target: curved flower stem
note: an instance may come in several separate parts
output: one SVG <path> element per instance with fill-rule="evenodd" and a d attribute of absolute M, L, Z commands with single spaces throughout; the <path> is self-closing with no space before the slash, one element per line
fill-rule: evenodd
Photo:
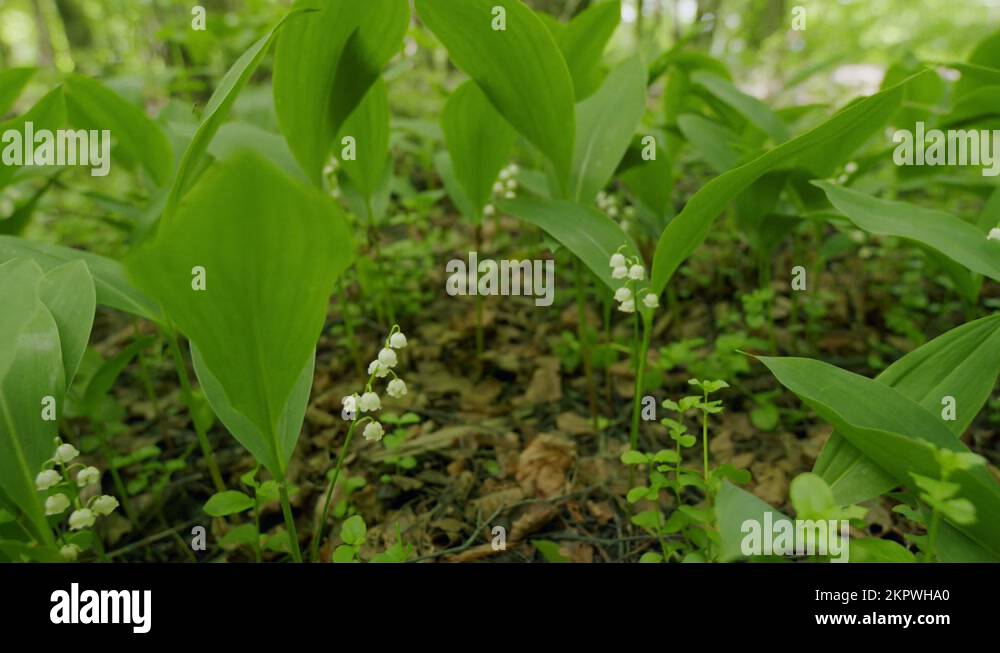
<path fill-rule="evenodd" d="M 352 423 L 340 451 L 334 473 L 324 499 L 323 509 L 321 515 L 315 518 L 310 549 L 310 560 L 316 562 L 318 557 L 319 545 L 323 531 L 327 523 L 332 495 L 337 484 L 346 454 L 356 428 L 361 422 L 369 418 L 365 417 Z"/>

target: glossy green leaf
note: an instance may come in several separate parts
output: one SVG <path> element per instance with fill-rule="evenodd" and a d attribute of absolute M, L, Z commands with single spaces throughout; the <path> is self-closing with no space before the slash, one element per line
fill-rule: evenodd
<path fill-rule="evenodd" d="M 457 88 L 446 101 L 442 117 L 442 129 L 451 164 L 450 171 L 460 185 L 472 211 L 467 217 L 478 223 L 482 218 L 483 208 L 492 201 L 493 187 L 500 171 L 509 160 L 516 138 L 516 133 L 497 112 L 475 82 L 468 81 Z"/>
<path fill-rule="evenodd" d="M 593 4 L 575 17 L 555 34 L 557 44 L 562 52 L 574 84 L 576 102 L 591 96 L 600 86 L 603 75 L 602 62 L 603 52 L 619 24 L 621 16 L 621 0 L 610 1 Z"/>
<path fill-rule="evenodd" d="M 996 69 L 1000 69 L 1000 31 L 995 31 L 977 43 L 968 57 L 967 65 Z M 962 70 L 963 75 L 956 85 L 954 93 L 956 98 L 961 99 L 977 88 L 981 81 L 974 76 L 967 75 L 965 70 Z"/>
<path fill-rule="evenodd" d="M 380 77 L 371 87 L 362 100 L 344 123 L 337 138 L 338 147 L 344 148 L 344 138 L 354 139 L 354 159 L 350 160 L 338 155 L 338 159 L 343 170 L 350 177 L 353 187 L 365 197 L 372 197 L 381 186 L 389 154 L 389 140 L 390 118 L 388 96 L 384 81 Z"/>
<path fill-rule="evenodd" d="M 36 538 L 45 545 L 54 542 L 46 518 L 42 494 L 36 490 L 35 479 L 45 461 L 52 456 L 57 433 L 56 422 L 42 420 L 42 402 L 45 397 L 54 397 L 60 410 L 65 384 L 58 329 L 54 318 L 39 297 L 44 274 L 38 265 L 27 259 L 16 259 L 0 265 L 0 306 L 5 307 L 0 313 L 0 490 L 24 513 Z"/>
<path fill-rule="evenodd" d="M 878 466 L 890 474 L 899 485 L 916 488 L 911 473 L 936 479 L 940 474 L 935 455 L 935 447 L 960 452 L 969 450 L 934 414 L 890 386 L 815 360 L 798 358 L 776 358 L 760 357 L 761 361 L 770 369 L 780 383 L 798 396 Z M 954 472 L 950 480 L 960 485 L 959 495 L 975 504 L 978 515 L 1000 514 L 1000 485 L 982 465 L 972 469 Z M 1000 554 L 1000 521 L 981 518 L 972 525 L 951 524 L 957 529 L 991 552 Z"/>
<path fill-rule="evenodd" d="M 454 169 L 454 165 L 448 152 L 438 152 L 435 158 L 435 168 L 450 199 L 461 215 L 469 217 L 477 215 L 473 203 L 469 198 L 458 178 Z"/>
<path fill-rule="evenodd" d="M 639 57 L 632 57 L 612 71 L 597 92 L 577 106 L 577 130 L 572 173 L 572 196 L 576 201 L 588 204 L 592 203 L 598 192 L 607 185 L 629 147 L 645 110 L 646 92 L 646 71 Z"/>
<path fill-rule="evenodd" d="M 39 290 L 41 299 L 56 322 L 61 344 L 61 353 L 64 370 L 64 377 L 67 387 L 72 383 L 89 341 L 96 308 L 96 293 L 93 278 L 86 263 L 80 259 L 53 268 L 44 274 Z"/>
<path fill-rule="evenodd" d="M 597 210 L 573 202 L 520 197 L 516 199 L 502 201 L 499 205 L 500 210 L 539 227 L 563 245 L 586 265 L 611 290 L 622 285 L 611 278 L 610 258 L 622 245 L 626 247 L 621 250 L 627 257 L 638 256 L 638 249 L 629 236 L 612 220 Z"/>
<path fill-rule="evenodd" d="M 815 185 L 824 190 L 831 203 L 860 229 L 876 235 L 898 237 L 913 241 L 938 252 L 973 271 L 1000 281 L 1000 241 L 990 240 L 975 226 L 946 212 L 914 206 L 906 203 L 880 200 L 860 192 L 840 187 L 821 181 L 815 181 Z"/>
<path fill-rule="evenodd" d="M 10 111 L 21 94 L 24 88 L 37 72 L 37 69 L 28 67 L 21 67 L 17 68 L 11 68 L 0 71 L 0 119 Z"/>
<path fill-rule="evenodd" d="M 166 185 L 173 170 L 173 152 L 166 136 L 159 126 L 147 117 L 142 109 L 126 101 L 116 93 L 99 82 L 79 75 L 72 75 L 64 83 L 68 122 L 75 129 L 98 130 L 109 130 L 113 140 L 112 156 L 128 167 L 140 163 L 156 186 Z"/>
<path fill-rule="evenodd" d="M 700 189 L 689 201 L 681 213 L 671 221 L 659 239 L 653 261 L 653 291 L 660 293 L 683 261 L 705 240 L 716 218 L 734 198 L 768 171 L 793 161 L 795 157 L 808 150 L 823 151 L 826 146 L 857 130 L 868 131 L 875 125 L 882 125 L 898 107 L 902 94 L 902 84 L 887 90 L 855 102 L 818 127 L 775 148 L 757 158 L 714 179 Z"/>
<path fill-rule="evenodd" d="M 944 334 L 901 358 L 879 375 L 875 380 L 893 388 L 910 399 L 919 403 L 932 414 L 940 415 L 942 398 L 950 396 L 956 400 L 956 421 L 940 421 L 956 438 L 965 431 L 991 395 L 1000 374 L 1000 316 L 993 316 L 965 324 Z M 844 437 L 834 431 L 813 467 L 831 486 L 839 502 L 844 505 L 858 503 L 883 494 L 899 484 L 892 476 L 871 461 Z"/>
<path fill-rule="evenodd" d="M 250 149 L 279 168 L 295 180 L 308 181 L 305 175 L 288 146 L 287 142 L 280 134 L 266 130 L 249 123 L 239 122 L 230 122 L 222 125 L 209 147 L 208 153 L 217 160 L 229 160 L 239 153 Z"/>
<path fill-rule="evenodd" d="M 266 440 L 251 450 L 258 455 L 265 449 L 268 457 L 261 459 L 275 477 L 282 478 L 298 433 L 281 433 L 281 422 L 290 398 L 316 345 L 326 317 L 328 299 L 336 280 L 352 260 L 352 239 L 341 211 L 329 197 L 317 190 L 301 186 L 253 154 L 242 154 L 207 173 L 192 190 L 172 221 L 162 226 L 155 240 L 141 246 L 125 263 L 140 289 L 157 298 L 172 322 L 188 337 L 225 394 L 230 406 L 248 420 Z M 205 270 L 206 290 L 193 290 L 193 272 L 199 267 Z"/>
<path fill-rule="evenodd" d="M 225 389 L 205 362 L 204 358 L 196 346 L 192 345 L 191 352 L 193 366 L 205 396 L 211 408 L 235 439 L 241 444 L 260 462 L 269 469 L 282 469 L 289 461 L 301 431 L 314 378 L 315 356 L 310 356 L 301 371 L 281 411 L 276 428 L 277 448 L 272 447 L 271 438 L 268 433 L 233 405 Z M 275 452 L 286 452 L 283 457 L 277 456 Z"/>
<path fill-rule="evenodd" d="M 96 299 L 98 304 L 144 318 L 154 322 L 162 322 L 160 311 L 155 302 L 139 290 L 126 278 L 124 268 L 119 262 L 84 251 L 7 236 L 0 236 L 0 263 L 21 257 L 31 258 L 44 270 L 49 271 L 66 263 L 79 260 L 86 264 L 93 279 L 96 290 Z"/>
<path fill-rule="evenodd" d="M 310 180 L 319 185 L 334 137 L 377 79 L 386 63 L 399 50 L 409 22 L 409 3 L 405 0 L 372 0 L 364 3 L 351 0 L 329 0 L 321 4 L 322 10 L 294 15 L 283 28 L 276 45 L 273 88 L 275 107 L 279 123 L 290 147 Z M 299 0 L 294 6 L 299 9 L 316 4 L 314 0 Z"/>
<path fill-rule="evenodd" d="M 711 73 L 699 70 L 690 76 L 693 84 L 703 89 L 716 98 L 732 108 L 749 122 L 769 136 L 774 142 L 779 143 L 786 141 L 789 137 L 789 132 L 787 127 L 777 115 L 763 102 L 741 91 L 729 81 Z"/>
<path fill-rule="evenodd" d="M 566 63 L 550 32 L 536 15 L 519 0 L 416 0 L 417 13 L 422 21 L 446 47 L 453 62 L 473 79 L 505 119 L 551 161 L 558 181 L 564 192 L 568 190 L 573 158 L 575 129 L 573 81 Z M 493 30 L 495 6 L 506 11 L 506 30 Z"/>
<path fill-rule="evenodd" d="M 755 521 L 762 529 L 767 515 L 772 523 L 789 518 L 751 493 L 727 481 L 722 481 L 716 500 L 715 512 L 721 544 L 720 559 L 725 562 L 745 557 L 742 550 L 742 544 L 748 533 L 743 530 L 743 524 L 748 521 Z"/>
<path fill-rule="evenodd" d="M 732 131 L 725 127 L 695 114 L 683 114 L 676 119 L 678 127 L 684 137 L 716 173 L 724 173 L 737 165 L 743 156 L 738 150 L 738 138 Z"/>

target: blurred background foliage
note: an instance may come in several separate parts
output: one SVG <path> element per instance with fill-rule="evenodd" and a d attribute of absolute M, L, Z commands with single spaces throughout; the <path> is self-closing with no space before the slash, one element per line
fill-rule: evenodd
<path fill-rule="evenodd" d="M 1000 0 L 622 0 L 622 20 L 607 52 L 609 64 L 625 58 L 638 47 L 649 64 L 682 41 L 686 50 L 699 50 L 723 62 L 737 86 L 777 109 L 815 104 L 844 105 L 850 98 L 876 91 L 893 62 L 922 60 L 940 62 L 965 61 L 972 46 L 1000 25 Z M 194 2 L 174 0 L 0 0 L 0 69 L 29 65 L 41 69 L 10 113 L 20 114 L 72 72 L 96 78 L 156 118 L 176 142 L 188 136 L 222 75 L 257 38 L 281 17 L 293 0 L 203 0 L 208 28 L 202 32 L 191 28 Z M 414 20 L 401 55 L 396 58 L 385 75 L 390 87 L 398 183 L 420 188 L 434 185 L 426 176 L 431 174 L 434 144 L 440 142 L 439 120 L 442 101 L 460 80 L 437 41 Z M 95 215 L 90 206 L 56 192 L 61 199 L 59 231 L 63 242 L 83 242 L 114 254 L 124 232 L 115 229 L 93 232 L 94 221 L 113 222 L 128 208 L 118 204 Z M 234 107 L 232 118 L 274 133 L 278 132 L 270 90 L 270 54 Z M 600 0 L 528 0 L 531 5 L 564 22 Z M 147 199 L 129 177 L 113 175 L 117 195 L 143 205 Z M 10 186 L 0 197 L 0 219 L 26 198 L 24 188 Z M 49 239 L 49 216 L 42 212 L 28 232 Z M 793 9 L 805 8 L 805 30 L 792 29 Z M 653 102 L 664 102 L 663 78 L 650 89 Z"/>
<path fill-rule="evenodd" d="M 782 82 L 809 68 L 827 72 L 817 79 L 836 82 L 833 87 L 818 80 L 809 88 L 820 102 L 839 95 L 836 84 L 877 84 L 886 65 L 910 53 L 926 60 L 961 60 L 971 46 L 1000 24 L 1000 0 L 686 0 L 623 0 L 623 21 L 614 43 L 622 53 L 630 51 L 638 40 L 649 61 L 684 35 L 696 32 L 695 45 L 727 64 L 743 87 L 762 97 L 780 92 Z M 118 91 L 202 95 L 227 67 L 291 2 L 271 0 L 203 0 L 211 28 L 206 31 L 191 30 L 191 10 L 195 3 L 172 0 L 0 0 L 0 67 L 33 66 L 111 78 Z M 530 0 L 528 4 L 565 20 L 601 0 Z M 788 29 L 794 7 L 804 7 L 807 18 L 804 32 Z M 847 63 L 872 67 L 837 71 Z"/>

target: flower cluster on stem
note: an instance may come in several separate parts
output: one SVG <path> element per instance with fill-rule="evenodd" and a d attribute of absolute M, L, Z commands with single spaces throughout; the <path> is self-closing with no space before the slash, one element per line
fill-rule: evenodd
<path fill-rule="evenodd" d="M 342 416 L 351 423 L 325 496 L 322 511 L 314 526 L 311 548 L 311 559 L 317 559 L 322 530 L 327 522 L 333 492 L 337 484 L 345 456 L 356 429 L 363 424 L 362 434 L 366 441 L 375 442 L 382 440 L 385 432 L 383 426 L 374 418 L 374 413 L 381 409 L 381 399 L 374 389 L 375 380 L 392 376 L 386 386 L 386 394 L 393 398 L 401 398 L 407 394 L 406 382 L 396 374 L 395 368 L 399 365 L 397 351 L 407 347 L 407 339 L 398 325 L 394 325 L 377 356 L 369 365 L 368 370 L 369 377 L 362 394 L 354 393 L 342 398 Z M 358 413 L 369 413 L 359 419 Z"/>
<path fill-rule="evenodd" d="M 82 499 L 82 491 L 90 486 L 99 485 L 101 474 L 99 469 L 75 461 L 81 453 L 71 444 L 62 442 L 57 437 L 54 456 L 46 461 L 35 480 L 36 490 L 47 494 L 44 504 L 46 515 L 59 517 L 72 508 L 67 521 L 69 531 L 82 531 L 93 526 L 98 517 L 110 515 L 119 505 L 118 499 L 110 495 L 95 495 L 86 500 Z M 68 541 L 62 535 L 59 540 L 61 545 L 60 554 L 66 561 L 75 561 L 82 549 L 76 544 Z"/>
<path fill-rule="evenodd" d="M 619 311 L 626 313 L 634 313 L 636 309 L 636 301 L 640 300 L 645 307 L 651 309 L 657 308 L 659 304 L 657 295 L 646 286 L 640 287 L 646 279 L 646 272 L 641 260 L 637 257 L 628 258 L 620 251 L 625 248 L 623 246 L 611 256 L 609 264 L 612 269 L 612 280 L 621 281 L 623 285 L 616 289 L 614 297 L 619 304 Z"/>

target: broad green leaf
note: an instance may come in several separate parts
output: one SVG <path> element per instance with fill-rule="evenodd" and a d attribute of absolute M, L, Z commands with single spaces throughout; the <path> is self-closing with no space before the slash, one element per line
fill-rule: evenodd
<path fill-rule="evenodd" d="M 109 130 L 114 141 L 112 155 L 128 167 L 140 162 L 156 186 L 165 186 L 173 170 L 173 154 L 169 141 L 160 127 L 146 116 L 142 109 L 130 103 L 99 82 L 79 75 L 72 75 L 64 82 L 65 96 L 69 124 L 75 129 L 98 130 Z"/>
<path fill-rule="evenodd" d="M 940 415 L 943 397 L 950 396 L 956 400 L 956 420 L 941 422 L 957 437 L 965 431 L 991 395 L 1000 374 L 1000 316 L 993 316 L 968 323 L 946 333 L 901 358 L 879 375 L 875 380 L 893 388 L 910 399 L 919 403 L 932 414 Z M 892 489 L 898 482 L 838 433 L 834 431 L 816 462 L 813 470 L 829 483 L 841 505 L 858 503 L 880 495 Z"/>
<path fill-rule="evenodd" d="M 634 139 L 632 146 L 626 154 L 616 175 L 643 204 L 661 218 L 672 213 L 671 199 L 673 192 L 673 159 L 667 147 L 668 138 L 665 134 L 653 132 L 652 136 L 656 139 L 655 158 L 651 160 L 644 160 L 643 155 L 644 145 L 641 138 Z"/>
<path fill-rule="evenodd" d="M 224 517 L 229 515 L 241 513 L 254 507 L 254 501 L 250 496 L 238 491 L 228 490 L 212 495 L 204 506 L 205 513 L 213 517 Z"/>
<path fill-rule="evenodd" d="M 536 15 L 519 0 L 415 0 L 417 12 L 423 22 L 446 47 L 453 62 L 473 79 L 505 119 L 552 162 L 558 184 L 564 192 L 568 192 L 573 155 L 575 129 L 573 81 L 566 63 L 550 32 Z M 506 11 L 506 30 L 493 30 L 495 6 Z"/>
<path fill-rule="evenodd" d="M 789 132 L 787 127 L 777 115 L 763 102 L 741 91 L 729 81 L 711 73 L 703 71 L 698 71 L 691 75 L 692 82 L 732 108 L 749 122 L 766 134 L 776 143 L 785 142 L 789 137 Z"/>
<path fill-rule="evenodd" d="M 983 121 L 1000 113 L 998 106 L 1000 102 L 1000 86 L 988 86 L 975 89 L 957 101 L 951 111 L 941 119 L 940 124 L 941 128 L 954 128 Z"/>
<path fill-rule="evenodd" d="M 338 159 L 343 170 L 350 178 L 355 189 L 364 196 L 370 198 L 379 188 L 383 179 L 389 152 L 389 125 L 390 118 L 388 96 L 385 83 L 380 76 L 342 126 L 337 141 L 338 147 L 343 148 L 345 138 L 354 139 L 354 160 L 348 160 L 338 154 Z"/>
<path fill-rule="evenodd" d="M 261 460 L 275 477 L 282 478 L 297 433 L 280 433 L 281 417 L 320 336 L 334 282 L 352 261 L 351 236 L 342 213 L 331 198 L 317 190 L 297 184 L 254 154 L 243 154 L 217 166 L 197 183 L 171 222 L 162 225 L 156 239 L 139 247 L 125 262 L 137 285 L 160 302 L 169 318 L 187 336 L 224 392 L 230 406 L 248 419 L 266 439 L 267 458 Z M 199 267 L 205 271 L 206 290 L 193 290 L 193 274 Z"/>
<path fill-rule="evenodd" d="M 902 94 L 902 84 L 853 103 L 828 121 L 803 135 L 782 144 L 757 158 L 714 179 L 700 189 L 689 201 L 681 213 L 671 221 L 659 239 L 653 261 L 653 291 L 659 294 L 683 261 L 705 240 L 716 218 L 734 198 L 765 173 L 779 166 L 790 162 L 798 155 L 810 150 L 822 152 L 827 145 L 843 139 L 854 131 L 871 131 L 873 125 L 880 126 L 898 107 Z"/>
<path fill-rule="evenodd" d="M 996 31 L 976 43 L 966 62 L 970 65 L 986 68 L 1000 69 L 1000 31 Z M 963 69 L 963 75 L 956 85 L 954 93 L 956 98 L 960 99 L 976 89 L 980 82 L 974 77 L 967 76 Z"/>
<path fill-rule="evenodd" d="M 191 352 L 193 366 L 205 396 L 211 408 L 235 439 L 247 449 L 260 462 L 269 469 L 282 469 L 289 461 L 302 427 L 314 377 L 315 355 L 310 357 L 302 369 L 282 410 L 276 430 L 278 441 L 277 451 L 286 453 L 283 458 L 276 457 L 269 435 L 243 413 L 234 407 L 223 386 L 208 367 L 196 346 L 192 345 Z"/>
<path fill-rule="evenodd" d="M 468 81 L 456 89 L 447 100 L 442 114 L 442 129 L 451 164 L 450 172 L 459 183 L 472 211 L 467 217 L 475 222 L 481 221 L 483 208 L 492 201 L 494 184 L 500 171 L 509 160 L 511 152 L 516 140 L 516 133 L 496 111 L 475 82 Z"/>
<path fill-rule="evenodd" d="M 139 290 L 126 278 L 124 269 L 119 262 L 87 252 L 70 248 L 25 240 L 8 236 L 0 236 L 0 263 L 21 257 L 31 258 L 46 272 L 69 262 L 80 260 L 86 263 L 95 285 L 97 303 L 130 314 L 162 324 L 160 311 L 155 302 Z"/>
<path fill-rule="evenodd" d="M 509 214 L 538 226 L 564 246 L 585 264 L 612 291 L 622 284 L 611 279 L 610 257 L 622 246 L 626 247 L 621 250 L 627 257 L 639 256 L 639 250 L 629 236 L 612 220 L 595 209 L 571 202 L 520 197 L 516 199 L 502 201 L 497 208 Z"/>
<path fill-rule="evenodd" d="M 568 66 L 574 84 L 576 101 L 578 102 L 590 96 L 600 87 L 604 72 L 602 68 L 602 58 L 604 50 L 619 24 L 621 15 L 621 0 L 611 0 L 607 2 L 593 4 L 575 17 L 555 34 L 556 41 Z"/>
<path fill-rule="evenodd" d="M 476 216 L 476 210 L 458 179 L 449 152 L 438 152 L 435 158 L 435 168 L 439 175 L 444 187 L 454 206 L 462 216 Z"/>
<path fill-rule="evenodd" d="M 399 49 L 409 23 L 409 4 L 404 0 L 370 0 L 366 2 L 351 0 L 326 0 L 319 11 L 293 16 L 283 28 L 276 45 L 273 90 L 278 121 L 292 151 L 310 180 L 320 185 L 331 144 L 342 126 L 378 78 L 383 67 Z M 294 5 L 298 10 L 317 3 L 300 0 Z"/>
<path fill-rule="evenodd" d="M 263 158 L 274 164 L 291 177 L 297 180 L 308 181 L 285 140 L 281 135 L 244 122 L 230 122 L 222 125 L 209 147 L 208 152 L 214 158 L 225 161 L 239 153 L 249 149 L 255 151 Z"/>
<path fill-rule="evenodd" d="M 24 514 L 36 538 L 45 545 L 54 542 L 46 518 L 42 494 L 36 490 L 34 479 L 54 451 L 54 440 L 57 435 L 56 422 L 42 420 L 42 402 L 45 397 L 54 397 L 60 411 L 65 384 L 58 329 L 54 319 L 39 297 L 44 271 L 30 259 L 17 259 L 0 265 L 0 306 L 4 307 L 0 314 L 0 489 Z"/>
<path fill-rule="evenodd" d="M 725 127 L 695 114 L 683 114 L 677 118 L 677 125 L 683 136 L 716 173 L 723 173 L 735 167 L 744 156 L 738 151 L 738 138 L 732 131 Z"/>
<path fill-rule="evenodd" d="M 57 324 L 61 345 L 61 352 L 65 379 L 67 387 L 72 383 L 89 341 L 96 308 L 96 293 L 93 278 L 85 262 L 79 259 L 53 268 L 44 274 L 40 287 L 40 298 L 46 306 Z"/>
<path fill-rule="evenodd" d="M 37 69 L 28 67 L 20 67 L 0 71 L 0 119 L 9 112 L 20 95 L 24 88 L 37 72 Z"/>
<path fill-rule="evenodd" d="M 66 122 L 66 104 L 62 87 L 57 87 L 44 96 L 26 113 L 9 121 L 0 123 L 0 134 L 10 131 L 18 132 L 23 136 L 25 129 L 25 123 L 32 122 L 35 133 L 43 129 L 56 130 L 64 127 Z M 5 165 L 0 160 L 0 188 L 6 186 L 18 171 L 18 167 Z M 4 148 L 10 146 L 5 142 Z"/>
<path fill-rule="evenodd" d="M 919 243 L 938 252 L 973 271 L 1000 281 L 1000 242 L 988 239 L 976 226 L 946 212 L 914 206 L 906 203 L 880 200 L 860 192 L 840 187 L 821 181 L 814 181 L 814 185 L 824 190 L 831 203 L 860 229 L 876 235 L 901 237 Z"/>
<path fill-rule="evenodd" d="M 220 81 L 204 110 L 201 122 L 183 154 L 163 210 L 164 221 L 169 220 L 174 214 L 181 199 L 192 185 L 203 162 L 203 158 L 211 142 L 225 120 L 233 104 L 254 73 L 285 21 L 308 9 L 296 7 L 291 10 L 271 29 L 247 49 L 226 73 Z"/>
<path fill-rule="evenodd" d="M 755 522 L 763 532 L 765 520 L 769 523 L 775 523 L 789 518 L 749 492 L 727 481 L 722 481 L 716 500 L 715 513 L 718 526 L 721 546 L 720 557 L 721 561 L 730 561 L 744 557 L 742 546 L 744 539 L 752 534 L 749 528 L 744 531 L 744 523 Z M 761 533 L 766 537 L 768 533 Z"/>
<path fill-rule="evenodd" d="M 1000 69 L 992 67 L 968 63 L 943 63 L 945 67 L 955 69 L 961 73 L 961 77 L 955 97 L 960 101 L 971 92 L 978 90 L 982 86 L 995 86 L 1000 85 Z M 1000 67 L 1000 62 L 995 63 Z"/>
<path fill-rule="evenodd" d="M 935 415 L 890 386 L 812 359 L 760 357 L 761 361 L 770 369 L 780 383 L 797 395 L 823 419 L 832 425 L 857 448 L 902 485 L 916 489 L 911 473 L 936 479 L 940 475 L 934 448 L 963 452 L 969 450 Z M 962 486 L 958 496 L 973 502 L 979 515 L 1000 514 L 1000 485 L 983 466 L 954 472 L 950 480 Z M 981 518 L 972 525 L 951 524 L 957 529 L 991 552 L 1000 554 L 1000 521 Z"/>
<path fill-rule="evenodd" d="M 597 92 L 577 105 L 577 130 L 572 173 L 572 196 L 575 201 L 591 205 L 599 191 L 607 185 L 629 147 L 645 110 L 646 92 L 646 71 L 639 57 L 633 57 L 611 71 Z"/>

